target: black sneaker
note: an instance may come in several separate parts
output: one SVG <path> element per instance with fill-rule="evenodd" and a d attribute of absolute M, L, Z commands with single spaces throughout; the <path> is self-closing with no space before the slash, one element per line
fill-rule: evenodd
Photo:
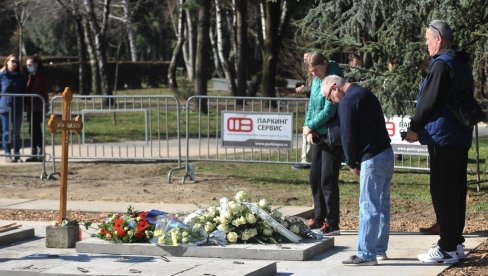
<path fill-rule="evenodd" d="M 311 165 L 309 164 L 300 164 L 292 166 L 293 169 L 310 169 Z"/>
<path fill-rule="evenodd" d="M 376 258 L 373 260 L 366 260 L 354 255 L 355 256 L 351 256 L 349 259 L 342 262 L 343 265 L 358 266 L 373 266 L 378 264 Z"/>
<path fill-rule="evenodd" d="M 26 159 L 25 158 L 25 162 L 41 162 L 41 160 L 39 158 L 35 157 L 30 157 Z"/>

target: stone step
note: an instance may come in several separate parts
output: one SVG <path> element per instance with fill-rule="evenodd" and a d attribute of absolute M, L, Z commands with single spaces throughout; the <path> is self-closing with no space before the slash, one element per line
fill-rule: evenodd
<path fill-rule="evenodd" d="M 34 238 L 35 234 L 34 232 L 34 228 L 25 227 L 21 226 L 21 227 L 3 232 L 0 232 L 0 245 L 10 244 L 14 244 L 24 240 Z M 19 226 L 19 223 L 15 224 Z M 0 225 L 0 227 L 2 226 L 6 226 L 4 225 Z"/>

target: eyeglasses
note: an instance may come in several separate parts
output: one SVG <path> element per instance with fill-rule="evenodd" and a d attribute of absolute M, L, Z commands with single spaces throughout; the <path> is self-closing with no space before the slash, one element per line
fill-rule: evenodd
<path fill-rule="evenodd" d="M 332 95 L 331 96 L 333 84 L 330 88 L 326 98 L 328 101 L 332 101 L 331 97 Z"/>
<path fill-rule="evenodd" d="M 429 28 L 431 28 L 437 31 L 441 37 L 444 37 L 441 31 L 439 31 L 441 30 L 431 24 L 429 24 Z"/>
<path fill-rule="evenodd" d="M 16 60 L 10 60 L 11 63 L 18 63 L 18 61 Z"/>

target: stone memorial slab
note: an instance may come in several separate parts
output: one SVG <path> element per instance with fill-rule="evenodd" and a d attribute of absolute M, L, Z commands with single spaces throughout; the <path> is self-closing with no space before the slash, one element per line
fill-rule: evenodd
<path fill-rule="evenodd" d="M 298 243 L 274 244 L 239 244 L 223 246 L 212 245 L 194 246 L 163 246 L 141 243 L 140 244 L 134 243 L 128 244 L 114 243 L 96 238 L 86 239 L 76 243 L 76 252 L 81 253 L 114 254 L 119 255 L 135 255 L 158 256 L 193 257 L 211 258 L 234 259 L 278 260 L 295 261 L 303 261 L 323 252 L 334 246 L 334 237 L 327 237 L 321 240 L 305 239 Z"/>
<path fill-rule="evenodd" d="M 0 265 L 0 275 L 34 275 L 45 272 L 45 271 L 50 269 L 61 265 L 68 259 L 74 260 L 76 256 L 70 255 L 46 254 L 41 253 L 39 254 L 34 254 L 4 262 Z"/>
<path fill-rule="evenodd" d="M 139 256 L 114 256 L 95 254 L 34 254 L 25 257 L 4 262 L 0 268 L 0 275 L 118 275 L 131 275 L 135 274 L 150 275 L 249 275 L 275 275 L 277 272 L 277 266 L 275 262 L 268 261 L 246 260 L 227 260 L 204 258 L 190 258 Z"/>
<path fill-rule="evenodd" d="M 3 229 L 0 233 L 0 245 L 16 243 L 25 240 L 33 238 L 35 236 L 34 229 L 35 228 L 25 228 L 18 224 L 13 223 L 10 227 L 6 227 L 2 226 L 1 229 Z"/>

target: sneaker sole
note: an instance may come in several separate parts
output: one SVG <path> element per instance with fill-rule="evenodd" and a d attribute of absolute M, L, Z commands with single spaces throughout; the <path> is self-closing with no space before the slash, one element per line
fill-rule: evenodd
<path fill-rule="evenodd" d="M 329 233 L 324 233 L 324 236 L 335 236 L 340 235 L 340 231 L 338 229 L 337 231 L 327 232 Z"/>
<path fill-rule="evenodd" d="M 372 261 L 371 261 L 359 263 L 350 263 L 352 264 L 347 263 L 343 263 L 343 265 L 348 266 L 374 266 L 378 264 L 376 260 Z"/>

